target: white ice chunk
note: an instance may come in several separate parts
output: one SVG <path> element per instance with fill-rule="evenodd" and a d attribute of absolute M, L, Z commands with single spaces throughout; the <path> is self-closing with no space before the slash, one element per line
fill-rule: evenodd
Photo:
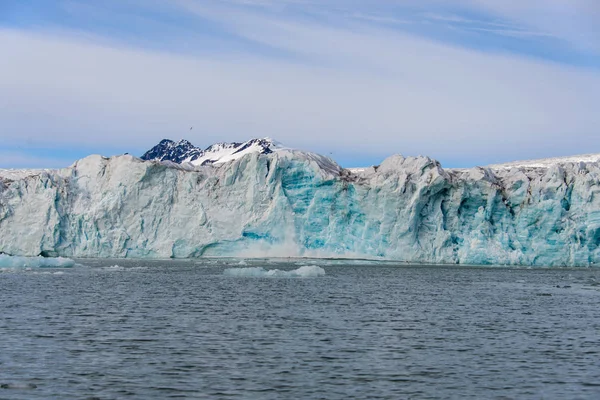
<path fill-rule="evenodd" d="M 325 270 L 319 266 L 310 265 L 306 266 L 303 266 L 295 270 L 289 271 L 278 270 L 278 269 L 267 270 L 261 267 L 235 268 L 225 269 L 224 274 L 228 276 L 243 277 L 275 277 L 294 278 L 298 277 L 302 278 L 324 276 L 325 274 Z"/>
<path fill-rule="evenodd" d="M 31 257 L 26 257 L 12 256 L 1 254 L 0 257 L 0 268 L 69 268 L 74 266 L 75 262 L 71 259 L 59 257 L 57 258 Z"/>

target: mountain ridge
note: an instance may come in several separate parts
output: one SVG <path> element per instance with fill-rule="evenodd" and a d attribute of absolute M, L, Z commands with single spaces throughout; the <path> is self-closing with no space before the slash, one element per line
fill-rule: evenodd
<path fill-rule="evenodd" d="M 268 154 L 282 148 L 281 144 L 268 137 L 251 139 L 245 142 L 219 142 L 211 145 L 204 149 L 195 146 L 187 140 L 183 139 L 176 142 L 169 139 L 163 139 L 155 146 L 143 154 L 140 158 L 146 161 L 154 160 L 159 161 L 169 161 L 181 164 L 184 163 L 190 163 L 196 166 L 218 164 L 238 159 L 247 154 L 253 153 Z"/>
<path fill-rule="evenodd" d="M 247 154 L 254 153 L 267 154 L 286 148 L 281 143 L 270 138 L 266 137 L 250 139 L 244 142 L 217 142 L 203 149 L 195 146 L 189 141 L 185 139 L 174 141 L 170 139 L 164 139 L 141 156 L 141 160 L 170 161 L 179 164 L 189 163 L 195 166 L 210 165 L 216 165 L 231 161 L 236 160 Z M 568 163 L 591 162 L 600 162 L 600 153 L 589 153 L 555 157 L 520 160 L 461 168 L 443 167 L 445 170 L 454 171 L 468 170 L 474 168 L 504 169 L 519 168 L 548 168 L 554 165 L 563 165 Z M 344 168 L 353 173 L 361 173 L 376 165 L 371 166 L 353 167 Z"/>

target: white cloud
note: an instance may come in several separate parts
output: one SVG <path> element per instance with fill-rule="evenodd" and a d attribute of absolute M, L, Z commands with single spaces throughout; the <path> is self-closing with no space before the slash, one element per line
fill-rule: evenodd
<path fill-rule="evenodd" d="M 520 31 L 526 32 L 531 36 L 550 37 L 561 40 L 572 47 L 581 51 L 592 51 L 600 55 L 600 3 L 596 0 L 420 0 L 371 0 L 367 2 L 348 0 L 183 0 L 177 0 L 180 5 L 224 10 L 229 6 L 242 6 L 281 11 L 293 8 L 319 14 L 325 10 L 349 15 L 366 16 L 371 15 L 373 23 L 378 17 L 382 23 L 396 23 L 423 22 L 416 11 L 422 11 L 426 20 L 442 23 L 463 24 L 477 23 L 497 27 L 495 34 L 499 33 L 505 24 L 510 36 Z M 469 15 L 476 15 L 482 18 L 466 17 L 456 13 L 465 12 Z M 397 14 L 406 14 L 400 19 Z M 228 8 L 230 12 L 236 8 Z"/>
<path fill-rule="evenodd" d="M 219 140 L 240 140 L 258 136 L 270 136 L 290 145 L 324 152 L 360 149 L 371 154 L 427 154 L 441 159 L 472 154 L 487 155 L 490 162 L 533 156 L 587 152 L 600 145 L 600 116 L 595 107 L 600 101 L 600 72 L 515 56 L 480 52 L 434 42 L 388 30 L 362 26 L 350 30 L 242 12 L 232 14 L 223 9 L 185 2 L 189 9 L 215 21 L 241 36 L 294 56 L 287 60 L 246 55 L 239 53 L 195 57 L 109 45 L 64 34 L 36 34 L 13 30 L 0 30 L 0 47 L 5 61 L 0 66 L 0 138 L 4 143 L 21 144 L 25 138 L 36 143 L 96 146 L 106 143 L 120 143 L 125 147 L 149 147 L 162 137 L 186 137 L 201 146 Z M 188 130 L 193 125 L 193 137 Z"/>
<path fill-rule="evenodd" d="M 600 52 L 600 3 L 596 0 L 507 0 L 503 1 L 491 0 L 458 0 L 462 5 L 468 8 L 485 12 L 500 18 L 511 21 L 521 26 L 540 33 L 560 38 L 575 48 L 584 51 Z"/>

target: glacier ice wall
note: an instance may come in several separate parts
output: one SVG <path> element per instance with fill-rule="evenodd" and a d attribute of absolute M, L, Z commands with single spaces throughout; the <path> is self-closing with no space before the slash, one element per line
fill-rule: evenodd
<path fill-rule="evenodd" d="M 205 256 L 257 256 L 369 257 L 436 263 L 588 266 L 600 261 L 600 166 L 596 163 L 570 163 L 542 168 L 443 170 L 437 161 L 424 157 L 391 156 L 379 166 L 355 173 L 342 169 L 329 159 L 315 154 L 287 150 L 265 155 L 252 154 L 218 167 L 187 167 L 167 162 L 144 161 L 128 155 L 109 158 L 90 156 L 63 170 L 34 172 L 16 179 L 0 178 L 0 252 L 22 256 L 186 258 Z"/>

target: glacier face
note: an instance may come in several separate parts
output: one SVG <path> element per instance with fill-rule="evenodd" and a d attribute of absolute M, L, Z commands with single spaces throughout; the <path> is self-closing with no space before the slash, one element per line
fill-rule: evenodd
<path fill-rule="evenodd" d="M 551 266 L 587 266 L 600 262 L 600 167 L 598 163 L 564 163 L 542 168 L 522 167 L 490 169 L 444 170 L 437 161 L 424 157 L 391 156 L 379 166 L 353 172 L 343 169 L 326 157 L 292 150 L 282 150 L 267 154 L 254 153 L 218 166 L 186 166 L 168 162 L 144 161 L 128 155 L 109 158 L 90 156 L 65 169 L 54 171 L 38 171 L 0 179 L 0 252 L 22 256 L 187 258 L 205 256 L 281 257 L 296 256 L 321 257 L 357 257 L 395 259 L 411 262 Z"/>

